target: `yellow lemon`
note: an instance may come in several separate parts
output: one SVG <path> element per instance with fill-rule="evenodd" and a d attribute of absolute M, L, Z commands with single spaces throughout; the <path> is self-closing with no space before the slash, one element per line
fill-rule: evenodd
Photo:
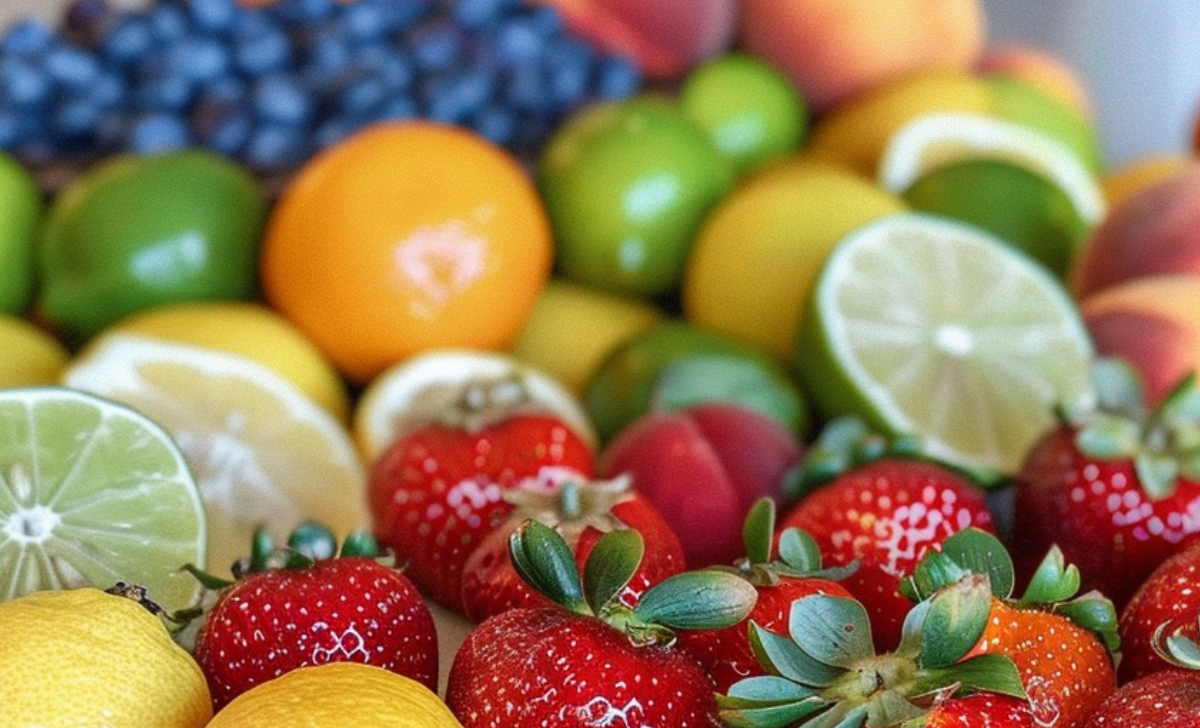
<path fill-rule="evenodd" d="M 277 371 L 340 421 L 346 421 L 350 410 L 349 397 L 344 383 L 326 356 L 293 324 L 274 310 L 260 304 L 236 301 L 205 301 L 168 304 L 139 312 L 120 320 L 104 332 L 135 334 L 170 342 L 182 343 L 240 355 Z"/>
<path fill-rule="evenodd" d="M 333 662 L 320 665 L 298 668 L 257 686 L 237 697 L 217 714 L 207 728 L 290 728 L 303 725 L 307 728 L 462 728 L 461 724 L 437 695 L 420 683 L 382 668 L 354 662 Z"/>
<path fill-rule="evenodd" d="M 40 591 L 0 604 L 0 705 L 0 724 L 10 728 L 78 728 L 82 726 L 113 728 L 202 728 L 212 716 L 211 698 L 202 672 L 191 656 L 172 640 L 161 621 L 137 600 L 87 587 L 61 591 Z"/>
<path fill-rule="evenodd" d="M 0 360 L 0 388 L 15 387 L 56 383 L 69 357 L 69 353 L 65 346 L 52 336 L 25 319 L 7 314 L 0 314 Z"/>
<path fill-rule="evenodd" d="M 682 300 L 685 317 L 697 326 L 770 351 L 782 362 L 792 362 L 796 332 L 810 290 L 821 266 L 839 239 L 857 227 L 882 216 L 907 209 L 899 197 L 845 168 L 801 157 L 776 166 L 741 183 L 712 212 L 702 226 L 693 245 L 683 283 Z"/>
<path fill-rule="evenodd" d="M 611 350 L 634 334 L 647 330 L 666 318 L 665 312 L 650 302 L 597 289 L 579 283 L 553 278 L 542 293 L 511 350 L 513 356 L 555 377 L 573 392 L 581 395 L 599 364 Z"/>

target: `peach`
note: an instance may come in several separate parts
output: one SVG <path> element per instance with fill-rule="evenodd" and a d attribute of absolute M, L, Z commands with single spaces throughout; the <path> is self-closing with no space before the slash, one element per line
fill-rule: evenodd
<path fill-rule="evenodd" d="M 660 511 L 681 541 L 689 568 L 730 564 L 745 552 L 741 537 L 743 522 L 752 505 L 761 497 L 771 497 L 782 503 L 786 478 L 800 461 L 803 446 L 784 426 L 767 416 L 740 405 L 724 402 L 708 402 L 673 411 L 651 411 L 620 430 L 601 455 L 599 469 L 604 478 L 627 473 L 632 477 L 633 487 Z"/>
<path fill-rule="evenodd" d="M 1004 74 L 1023 79 L 1040 89 L 1080 115 L 1090 119 L 1095 114 L 1090 91 L 1082 76 L 1061 57 L 1037 47 L 1019 43 L 1010 43 L 985 47 L 975 66 L 976 71 L 984 75 Z"/>
<path fill-rule="evenodd" d="M 1148 404 L 1154 407 L 1190 371 L 1200 371 L 1200 277 L 1184 275 L 1162 275 L 1133 279 L 1114 285 L 1082 300 L 1080 309 L 1085 325 L 1091 334 L 1097 353 L 1102 356 L 1122 358 L 1129 362 L 1143 379 Z"/>
<path fill-rule="evenodd" d="M 600 47 L 632 58 L 646 75 L 655 79 L 671 79 L 680 77 L 694 65 L 729 48 L 735 37 L 738 13 L 738 0 L 535 0 L 557 8 L 572 31 Z"/>
<path fill-rule="evenodd" d="M 1067 283 L 1078 301 L 1097 291 L 1129 279 L 1150 275 L 1169 274 L 1188 274 L 1200 276 L 1200 162 L 1193 162 L 1183 170 L 1131 193 L 1112 208 L 1101 223 L 1086 239 L 1070 266 Z"/>
<path fill-rule="evenodd" d="M 972 69 L 986 42 L 984 12 L 978 0 L 742 0 L 739 39 L 745 50 L 775 65 L 790 78 L 813 110 L 820 113 L 865 90 L 911 72 L 935 68 Z"/>

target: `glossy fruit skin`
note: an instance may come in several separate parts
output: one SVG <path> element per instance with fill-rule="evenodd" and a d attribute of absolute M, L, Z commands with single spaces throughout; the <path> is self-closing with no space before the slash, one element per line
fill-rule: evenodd
<path fill-rule="evenodd" d="M 400 571 L 365 557 L 343 557 L 318 561 L 305 569 L 273 569 L 252 573 L 220 592 L 198 633 L 194 653 L 208 681 L 216 711 L 248 689 L 294 668 L 336 661 L 356 661 L 381 667 L 413 679 L 432 690 L 437 690 L 438 656 L 436 629 L 432 615 L 416 588 Z"/>
<path fill-rule="evenodd" d="M 1149 725 L 1158 728 L 1194 728 L 1200 709 L 1200 673 L 1183 669 L 1164 669 L 1148 675 L 1122 686 L 1101 703 L 1081 728 L 1144 728 Z"/>
<path fill-rule="evenodd" d="M 435 424 L 412 430 L 393 443 L 376 460 L 368 475 L 368 495 L 375 533 L 382 547 L 390 548 L 401 563 L 406 563 L 405 573 L 427 597 L 456 612 L 463 613 L 462 590 L 463 566 L 479 544 L 513 512 L 513 505 L 503 499 L 505 491 L 519 488 L 525 480 L 561 481 L 572 477 L 584 482 L 593 474 L 594 458 L 591 448 L 570 427 L 553 417 L 541 415 L 514 415 L 474 430 L 451 425 Z"/>
<path fill-rule="evenodd" d="M 1029 706 L 1028 701 L 1004 695 L 985 693 L 977 693 L 953 698 L 941 703 L 929 713 L 925 728 L 1041 728 Z"/>
<path fill-rule="evenodd" d="M 1200 539 L 1193 539 L 1161 563 L 1139 587 L 1120 614 L 1119 631 L 1121 642 L 1121 658 L 1118 671 L 1119 680 L 1124 684 L 1172 666 L 1155 651 L 1153 645 L 1156 632 L 1162 627 L 1164 636 L 1174 633 L 1178 629 L 1191 640 L 1200 640 Z"/>
<path fill-rule="evenodd" d="M 256 294 L 259 241 L 266 214 L 266 202 L 250 172 L 230 161 L 196 149 L 151 156 L 120 155 L 105 160 L 65 187 L 49 205 L 38 240 L 38 274 L 44 283 L 36 305 L 41 314 L 68 337 L 86 339 L 120 317 L 162 303 L 193 300 L 250 299 Z"/>
<path fill-rule="evenodd" d="M 493 615 L 519 607 L 547 606 L 552 602 L 528 585 L 516 571 L 509 556 L 509 538 L 525 518 L 515 512 L 506 522 L 488 535 L 472 553 L 463 567 L 462 594 L 464 613 L 468 620 L 478 624 Z M 609 521 L 603 525 L 608 529 L 629 528 L 642 534 L 645 552 L 636 572 L 617 597 L 624 606 L 632 608 L 645 590 L 657 583 L 684 570 L 686 562 L 682 545 L 668 523 L 653 505 L 638 493 L 634 492 L 611 508 L 609 517 L 593 516 L 587 520 Z M 594 525 L 586 525 L 566 520 L 557 524 L 542 522 L 556 527 L 572 547 L 579 573 L 583 573 L 588 556 L 604 531 Z"/>
<path fill-rule="evenodd" d="M 780 576 L 779 581 L 773 584 L 756 585 L 758 598 L 749 616 L 741 622 L 721 629 L 688 631 L 679 634 L 679 647 L 701 664 L 715 683 L 718 692 L 726 693 L 732 685 L 743 678 L 766 674 L 751 648 L 748 633 L 750 621 L 776 634 L 787 634 L 791 605 L 795 601 L 813 594 L 820 594 L 853 599 L 852 594 L 838 582 L 823 578 Z"/>
<path fill-rule="evenodd" d="M 557 606 L 514 609 L 488 619 L 470 633 L 454 657 L 447 684 L 446 702 L 465 728 L 510 728 L 514 726 L 543 726 L 547 728 L 599 728 L 603 726 L 671 726 L 675 728 L 721 728 L 711 680 L 697 663 L 678 650 L 666 645 L 635 646 L 626 635 L 594 617 L 575 615 Z"/>
<path fill-rule="evenodd" d="M 538 164 L 538 183 L 554 229 L 557 263 L 564 277 L 615 292 L 650 298 L 667 294 L 678 287 L 691 241 L 705 214 L 731 187 L 733 171 L 700 128 L 667 100 L 643 95 L 629 100 L 591 106 L 567 121 L 549 141 Z"/>
<path fill-rule="evenodd" d="M 897 591 L 901 579 L 910 574 L 925 552 L 956 532 L 972 526 L 994 533 L 994 520 L 981 491 L 950 469 L 932 463 L 893 458 L 877 460 L 850 470 L 805 496 L 782 517 L 777 532 L 793 526 L 809 533 L 818 543 L 823 562 L 828 566 L 844 566 L 857 559 L 860 567 L 840 582 L 867 607 L 878 652 L 893 651 L 899 642 L 903 620 L 913 603 Z"/>
<path fill-rule="evenodd" d="M 26 311 L 34 295 L 34 261 L 36 232 L 43 210 L 42 194 L 30 173 L 10 155 L 0 151 L 0 271 L 4 272 L 0 282 L 0 313 L 19 315 Z"/>
<path fill-rule="evenodd" d="M 1180 477 L 1173 494 L 1158 500 L 1150 499 L 1140 485 L 1131 460 L 1096 460 L 1081 452 L 1075 445 L 1073 427 L 1058 427 L 1033 448 L 1017 480 L 1013 542 L 1011 547 L 1019 581 L 1028 577 L 1052 543 L 1058 543 L 1067 562 L 1075 564 L 1081 573 L 1082 590 L 1098 589 L 1121 611 L 1138 587 L 1162 561 L 1169 557 L 1182 539 L 1200 530 L 1200 484 Z"/>

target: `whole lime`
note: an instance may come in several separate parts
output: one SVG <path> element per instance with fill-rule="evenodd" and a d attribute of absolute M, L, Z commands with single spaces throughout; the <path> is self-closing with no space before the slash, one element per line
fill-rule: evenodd
<path fill-rule="evenodd" d="M 552 223 L 561 273 L 567 278 L 614 292 L 650 297 L 668 294 L 677 288 L 691 241 L 705 214 L 729 189 L 733 179 L 732 168 L 701 128 L 672 103 L 659 97 L 643 96 L 589 107 L 567 121 L 551 138 L 539 162 L 539 184 Z"/>
<path fill-rule="evenodd" d="M 257 291 L 257 256 L 267 203 L 251 173 L 235 163 L 201 150 L 184 150 L 156 156 L 118 155 L 101 162 L 70 183 L 51 203 L 40 233 L 37 269 L 43 283 L 37 303 L 40 313 L 71 340 L 86 339 L 122 316 L 162 303 L 192 300 L 250 299 Z"/>
<path fill-rule="evenodd" d="M 21 314 L 26 310 L 32 299 L 34 287 L 34 241 L 38 223 L 42 210 L 42 195 L 31 174 L 13 157 L 0 150 L 0 313 Z"/>

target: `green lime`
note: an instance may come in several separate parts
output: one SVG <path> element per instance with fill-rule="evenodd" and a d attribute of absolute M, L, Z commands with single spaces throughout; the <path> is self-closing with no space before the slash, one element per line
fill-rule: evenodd
<path fill-rule="evenodd" d="M 1102 152 L 1098 133 L 1094 123 L 1054 97 L 1028 82 L 1013 76 L 1000 74 L 979 76 L 990 90 L 993 112 L 1000 117 L 1020 123 L 1047 135 L 1070 148 L 1093 173 L 1100 174 L 1104 168 Z"/>
<path fill-rule="evenodd" d="M 626 425 L 652 409 L 677 409 L 703 401 L 733 401 L 771 416 L 801 436 L 809 425 L 807 405 L 797 386 L 780 364 L 767 353 L 677 320 L 667 321 L 627 339 L 603 359 L 584 392 L 584 405 L 602 441 L 609 440 Z"/>
<path fill-rule="evenodd" d="M 180 568 L 187 564 L 205 565 L 206 520 L 198 489 L 177 445 L 163 429 L 137 411 L 81 391 L 60 387 L 0 389 L 0 599 L 9 599 L 38 590 L 71 588 L 87 585 L 106 588 L 119 581 L 146 587 L 150 597 L 169 612 L 193 605 L 198 596 L 198 581 Z"/>
<path fill-rule="evenodd" d="M 1093 348 L 1078 311 L 1061 284 L 1046 269 L 987 232 L 959 222 L 915 212 L 894 214 L 857 229 L 837 245 L 820 273 L 798 337 L 797 368 L 822 417 L 858 414 L 886 433 L 918 436 L 929 454 L 966 468 L 1011 474 L 1017 471 L 1028 449 L 1054 425 L 1054 406 L 1081 406 L 1093 399 L 1089 371 Z"/>
<path fill-rule="evenodd" d="M 34 240 L 42 209 L 42 194 L 30 173 L 9 154 L 0 150 L 0 313 L 23 314 L 31 303 L 34 290 Z"/>
<path fill-rule="evenodd" d="M 799 146 L 807 129 L 807 109 L 805 103 L 787 77 L 766 62 L 743 53 L 730 53 L 715 58 L 693 69 L 684 80 L 680 90 L 678 102 L 682 110 L 703 128 L 720 152 L 729 160 L 738 175 L 743 175 L 769 161 L 794 150 Z"/>
<path fill-rule="evenodd" d="M 1024 167 L 1000 160 L 980 158 L 957 161 L 934 169 L 919 177 L 901 196 L 913 209 L 956 219 L 985 229 L 1032 257 L 1061 279 L 1081 242 L 1092 228 L 1065 191 L 1050 180 Z"/>

